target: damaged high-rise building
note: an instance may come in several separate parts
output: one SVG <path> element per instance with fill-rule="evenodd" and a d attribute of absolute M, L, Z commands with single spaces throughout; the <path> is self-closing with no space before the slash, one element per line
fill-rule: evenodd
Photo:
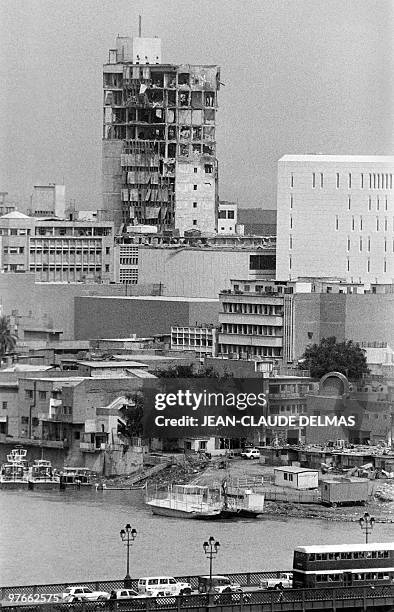
<path fill-rule="evenodd" d="M 103 68 L 104 103 L 103 122 L 103 207 L 105 216 L 114 222 L 118 228 L 139 225 L 157 226 L 158 231 L 171 230 L 183 237 L 185 231 L 198 230 L 203 234 L 212 234 L 216 231 L 218 202 L 218 169 L 215 130 L 218 91 L 220 84 L 220 71 L 217 65 L 178 65 L 162 63 L 160 38 L 117 37 L 116 49 L 110 49 L 108 61 Z"/>

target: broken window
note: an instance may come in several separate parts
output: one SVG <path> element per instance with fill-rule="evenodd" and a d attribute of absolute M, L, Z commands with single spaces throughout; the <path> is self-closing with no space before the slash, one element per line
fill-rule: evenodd
<path fill-rule="evenodd" d="M 179 105 L 182 106 L 189 106 L 189 93 L 187 92 L 179 92 Z"/>
<path fill-rule="evenodd" d="M 193 127 L 193 140 L 201 140 L 201 134 L 202 130 L 201 127 Z"/>
<path fill-rule="evenodd" d="M 178 82 L 179 86 L 189 86 L 190 81 L 190 77 L 189 73 L 179 73 L 178 78 Z"/>
<path fill-rule="evenodd" d="M 189 145 L 187 144 L 180 144 L 179 147 L 179 152 L 180 156 L 188 157 L 189 155 Z"/>
<path fill-rule="evenodd" d="M 213 145 L 203 144 L 203 154 L 210 155 L 214 155 L 214 147 Z"/>
<path fill-rule="evenodd" d="M 187 125 L 191 125 L 191 111 L 189 110 L 179 110 L 178 116 L 179 122 L 180 124 Z"/>
<path fill-rule="evenodd" d="M 166 73 L 164 83 L 166 87 L 171 88 L 175 88 L 176 86 L 176 74 L 174 73 Z"/>
<path fill-rule="evenodd" d="M 186 140 L 190 139 L 191 133 L 190 127 L 186 126 L 180 126 L 180 138 L 182 139 L 186 139 Z"/>
<path fill-rule="evenodd" d="M 207 173 L 211 174 L 213 171 L 213 165 L 211 164 L 205 164 L 204 169 L 205 169 L 205 173 Z"/>
<path fill-rule="evenodd" d="M 163 108 L 156 108 L 153 113 L 153 123 L 164 123 L 165 121 L 165 112 Z"/>
<path fill-rule="evenodd" d="M 163 88 L 164 82 L 164 77 L 163 73 L 157 72 L 152 71 L 151 76 L 151 87 L 154 88 Z"/>
<path fill-rule="evenodd" d="M 205 92 L 204 98 L 205 104 L 205 106 L 212 107 L 214 106 L 215 96 L 214 92 Z"/>
<path fill-rule="evenodd" d="M 169 106 L 175 106 L 176 104 L 176 92 L 175 90 L 173 91 L 167 91 L 167 102 Z"/>
<path fill-rule="evenodd" d="M 176 145 L 175 143 L 171 143 L 169 144 L 168 145 L 168 158 L 175 158 L 176 156 Z"/>
<path fill-rule="evenodd" d="M 215 128 L 213 127 L 204 127 L 204 140 L 207 141 L 214 142 L 215 138 Z"/>
<path fill-rule="evenodd" d="M 191 94 L 191 104 L 192 108 L 197 109 L 202 109 L 203 106 L 202 93 L 201 91 L 192 91 Z"/>
<path fill-rule="evenodd" d="M 148 99 L 151 103 L 156 104 L 162 104 L 164 99 L 162 90 L 154 89 L 150 89 L 148 90 L 147 91 Z"/>
<path fill-rule="evenodd" d="M 169 126 L 168 129 L 168 139 L 171 140 L 176 140 L 176 127 L 174 126 Z"/>
<path fill-rule="evenodd" d="M 198 144 L 194 143 L 192 145 L 192 151 L 195 156 L 201 154 L 201 145 L 199 142 Z"/>
<path fill-rule="evenodd" d="M 204 123 L 207 124 L 214 124 L 215 122 L 215 111 L 212 109 L 206 109 L 204 112 Z"/>
<path fill-rule="evenodd" d="M 175 123 L 176 121 L 176 111 L 173 109 L 168 109 L 167 112 L 167 122 L 170 123 Z"/>
<path fill-rule="evenodd" d="M 202 120 L 202 115 L 203 111 L 199 110 L 193 110 L 192 117 L 192 121 L 193 125 L 202 125 L 203 121 Z"/>

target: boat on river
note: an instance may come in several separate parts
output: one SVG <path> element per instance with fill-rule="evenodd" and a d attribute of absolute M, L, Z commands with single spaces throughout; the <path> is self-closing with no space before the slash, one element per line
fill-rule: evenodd
<path fill-rule="evenodd" d="M 19 447 L 12 450 L 10 454 L 7 455 L 7 462 L 2 465 L 0 469 L 0 489 L 28 489 L 28 463 L 26 457 L 27 451 L 21 447 Z"/>
<path fill-rule="evenodd" d="M 191 519 L 210 520 L 220 518 L 223 507 L 223 503 L 219 491 L 210 489 L 209 487 L 193 485 L 172 485 L 163 491 L 156 489 L 155 493 L 147 489 L 145 500 L 146 505 L 150 508 L 153 514 L 177 518 Z"/>
<path fill-rule="evenodd" d="M 53 489 L 58 489 L 60 485 L 60 478 L 53 468 L 51 462 L 43 459 L 35 460 L 29 471 L 28 484 L 29 490 L 40 489 L 48 490 Z"/>
<path fill-rule="evenodd" d="M 91 487 L 95 486 L 97 479 L 97 473 L 89 469 L 82 467 L 64 467 L 60 474 L 60 489 L 72 488 Z"/>

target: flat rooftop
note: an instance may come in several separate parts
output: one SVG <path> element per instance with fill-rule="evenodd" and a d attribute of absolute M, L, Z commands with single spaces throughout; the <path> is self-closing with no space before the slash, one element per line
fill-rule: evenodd
<path fill-rule="evenodd" d="M 135 361 L 76 361 L 75 363 L 89 367 L 94 368 L 138 368 L 147 367 L 147 364 Z"/>
<path fill-rule="evenodd" d="M 140 301 L 175 302 L 198 303 L 219 303 L 219 299 L 217 298 L 184 297 L 174 296 L 120 296 L 88 296 L 78 296 L 84 299 L 104 299 L 113 300 L 136 301 Z"/>
<path fill-rule="evenodd" d="M 369 163 L 373 163 L 394 164 L 394 156 L 358 155 L 328 155 L 315 153 L 317 154 L 293 155 L 285 155 L 279 159 L 279 162 L 324 162 L 349 163 L 358 163 L 362 164 Z"/>

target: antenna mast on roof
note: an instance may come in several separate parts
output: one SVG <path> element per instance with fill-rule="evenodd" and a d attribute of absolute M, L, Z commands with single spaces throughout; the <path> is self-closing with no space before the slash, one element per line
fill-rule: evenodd
<path fill-rule="evenodd" d="M 142 35 L 142 18 L 140 14 L 139 16 L 139 37 L 143 36 Z"/>

